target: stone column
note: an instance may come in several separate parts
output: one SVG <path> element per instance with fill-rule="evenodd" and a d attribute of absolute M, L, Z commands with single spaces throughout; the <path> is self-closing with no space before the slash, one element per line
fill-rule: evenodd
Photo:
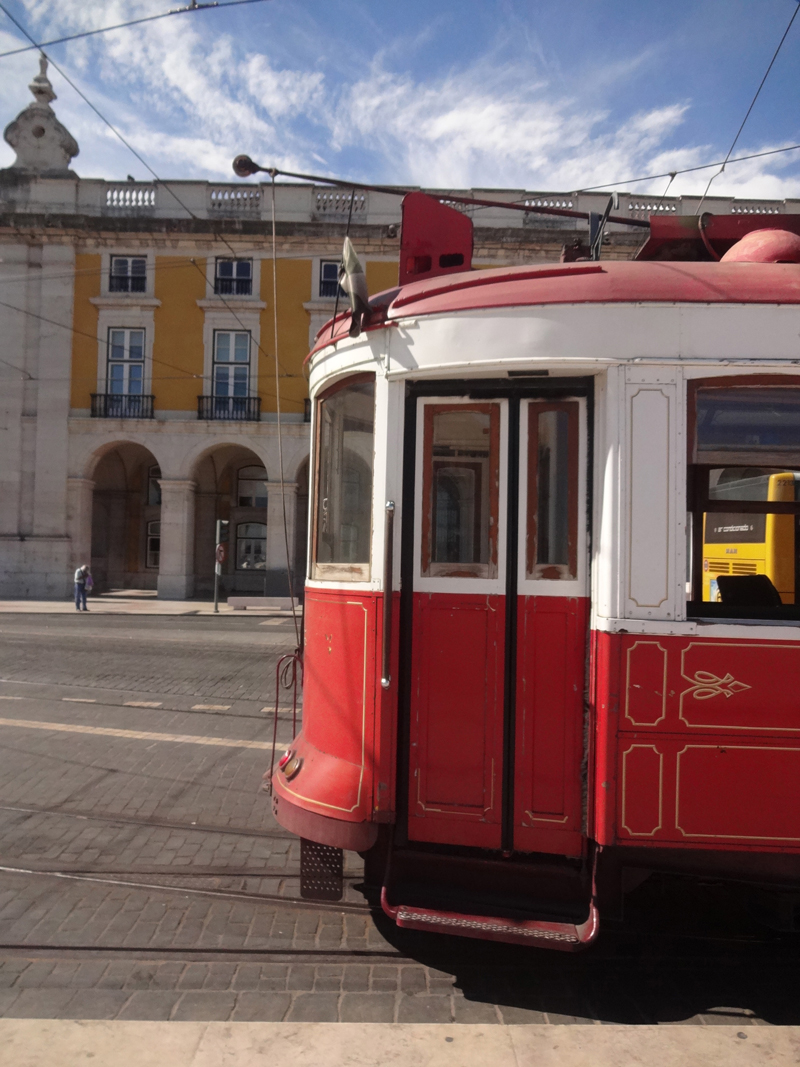
<path fill-rule="evenodd" d="M 286 571 L 286 553 L 283 522 L 283 509 L 280 482 L 269 482 L 267 487 L 268 491 L 266 564 L 268 570 Z M 297 485 L 292 482 L 284 482 L 287 527 L 290 557 L 293 564 L 293 552 Z"/>
<path fill-rule="evenodd" d="M 160 479 L 159 483 L 161 490 L 161 520 L 160 565 L 157 588 L 159 598 L 180 600 L 190 598 L 194 592 L 195 482 L 190 480 Z"/>
<path fill-rule="evenodd" d="M 83 563 L 91 564 L 92 516 L 94 481 L 85 478 L 72 477 L 68 479 L 67 530 L 71 543 L 71 562 L 76 568 Z"/>

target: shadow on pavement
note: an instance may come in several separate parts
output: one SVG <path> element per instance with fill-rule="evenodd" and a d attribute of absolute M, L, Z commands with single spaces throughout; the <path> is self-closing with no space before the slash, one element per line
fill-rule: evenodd
<path fill-rule="evenodd" d="M 494 1004 L 519 1011 L 519 1021 L 535 1021 L 546 1013 L 550 1022 L 599 1020 L 604 1023 L 662 1023 L 699 1022 L 744 1025 L 757 1019 L 773 1024 L 800 1024 L 800 936 L 780 934 L 756 923 L 749 915 L 743 893 L 722 884 L 695 884 L 683 879 L 655 875 L 627 897 L 624 923 L 601 923 L 601 935 L 591 948 L 575 954 L 402 930 L 379 911 L 374 920 L 382 935 L 406 956 L 455 978 L 466 1000 Z"/>

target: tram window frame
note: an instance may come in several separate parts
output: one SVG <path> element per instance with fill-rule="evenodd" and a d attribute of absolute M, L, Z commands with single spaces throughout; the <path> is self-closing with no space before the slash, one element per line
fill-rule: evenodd
<path fill-rule="evenodd" d="M 690 527 L 687 596 L 687 618 L 800 622 L 800 498 L 791 501 L 781 500 L 723 498 L 712 492 L 711 478 L 714 471 L 759 470 L 762 478 L 773 474 L 795 472 L 800 476 L 800 446 L 787 448 L 776 447 L 770 452 L 766 446 L 745 440 L 732 446 L 721 444 L 716 450 L 702 447 L 698 417 L 703 392 L 737 393 L 733 400 L 741 401 L 748 390 L 752 390 L 754 404 L 764 401 L 764 390 L 777 389 L 800 392 L 800 377 L 772 375 L 754 375 L 696 379 L 688 384 L 688 439 L 687 516 Z M 745 596 L 740 604 L 703 600 L 704 573 L 708 563 L 706 545 L 715 543 L 706 540 L 704 518 L 716 514 L 764 516 L 766 527 L 770 515 L 794 516 L 794 603 L 766 604 L 744 604 Z M 761 594 L 765 599 L 780 592 L 771 581 L 763 583 Z M 752 542 L 769 544 L 765 534 L 765 539 Z M 747 427 L 743 421 L 742 432 L 744 438 Z M 791 590 L 783 590 L 784 595 L 791 595 Z M 752 571 L 753 575 L 766 572 Z"/>
<path fill-rule="evenodd" d="M 497 402 L 456 402 L 452 403 L 427 403 L 424 407 L 420 566 L 420 577 L 427 578 L 497 579 L 498 574 L 499 547 L 498 540 L 500 505 L 500 474 L 501 407 Z M 489 432 L 486 480 L 488 488 L 486 523 L 487 531 L 487 560 L 482 562 L 446 562 L 433 560 L 436 531 L 434 492 L 437 472 L 437 458 L 434 454 L 434 421 L 438 415 L 457 413 L 479 413 L 489 417 Z M 482 517 L 476 512 L 475 521 L 476 533 L 482 523 Z M 473 462 L 468 457 L 463 464 L 465 468 L 473 466 Z M 476 478 L 476 485 L 480 487 L 482 481 Z"/>
<path fill-rule="evenodd" d="M 580 402 L 575 400 L 553 402 L 531 402 L 528 406 L 528 440 L 526 561 L 525 580 L 546 581 L 574 581 L 578 579 L 579 503 L 580 425 Z M 566 562 L 538 561 L 540 543 L 538 523 L 541 508 L 539 496 L 540 466 L 539 440 L 540 416 L 551 412 L 564 413 L 567 419 L 566 436 Z"/>
<path fill-rule="evenodd" d="M 372 373 L 362 373 L 350 376 L 332 385 L 314 398 L 313 461 L 313 475 L 310 550 L 310 576 L 315 581 L 359 582 L 371 581 L 372 540 L 374 516 L 375 437 L 376 433 L 375 404 L 375 392 L 376 376 Z M 368 496 L 369 500 L 369 528 L 365 535 L 368 557 L 366 561 L 320 561 L 320 501 L 322 470 L 322 440 L 324 421 L 324 404 L 348 388 L 369 384 L 372 388 L 372 447 L 370 451 Z"/>

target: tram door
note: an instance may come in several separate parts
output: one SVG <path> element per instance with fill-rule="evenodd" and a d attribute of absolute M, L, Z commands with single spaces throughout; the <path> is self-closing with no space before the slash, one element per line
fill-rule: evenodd
<path fill-rule="evenodd" d="M 586 593 L 586 461 L 585 399 L 488 398 L 417 398 L 410 686 L 408 704 L 408 841 L 578 856 L 581 848 L 581 786 L 588 603 Z"/>

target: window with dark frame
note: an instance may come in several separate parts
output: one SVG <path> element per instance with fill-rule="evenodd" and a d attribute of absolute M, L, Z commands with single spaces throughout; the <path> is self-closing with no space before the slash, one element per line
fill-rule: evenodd
<path fill-rule="evenodd" d="M 152 520 L 147 523 L 146 540 L 146 567 L 149 569 L 158 569 L 160 565 L 160 520 Z"/>
<path fill-rule="evenodd" d="M 110 263 L 109 292 L 114 293 L 131 292 L 129 293 L 145 293 L 147 288 L 147 261 L 145 257 L 121 256 L 112 256 Z"/>
<path fill-rule="evenodd" d="M 267 527 L 265 523 L 257 523 L 250 522 L 238 524 L 236 528 L 236 570 L 258 570 L 262 571 L 266 569 L 266 537 Z"/>
<path fill-rule="evenodd" d="M 247 296 L 252 295 L 253 275 L 253 261 L 249 259 L 240 259 L 218 258 L 215 263 L 214 293 L 218 295 L 226 295 Z"/>
<path fill-rule="evenodd" d="M 800 384 L 740 378 L 697 382 L 690 385 L 690 449 L 688 479 L 689 579 L 687 614 L 691 617 L 764 619 L 800 619 L 800 436 Z"/>
<path fill-rule="evenodd" d="M 266 508 L 268 503 L 267 482 L 267 473 L 265 467 L 255 466 L 240 468 L 237 474 L 237 503 L 239 507 Z"/>
<path fill-rule="evenodd" d="M 144 357 L 145 333 L 144 329 L 112 328 L 108 330 L 106 393 L 121 396 L 141 396 L 144 391 Z"/>
<path fill-rule="evenodd" d="M 249 396 L 251 335 L 246 331 L 214 331 L 213 393 L 216 398 L 245 397 Z"/>
<path fill-rule="evenodd" d="M 340 289 L 338 278 L 340 266 L 340 261 L 337 260 L 333 261 L 321 261 L 320 265 L 319 288 L 319 298 L 336 298 L 337 294 L 342 298 L 347 296 L 341 288 Z"/>

